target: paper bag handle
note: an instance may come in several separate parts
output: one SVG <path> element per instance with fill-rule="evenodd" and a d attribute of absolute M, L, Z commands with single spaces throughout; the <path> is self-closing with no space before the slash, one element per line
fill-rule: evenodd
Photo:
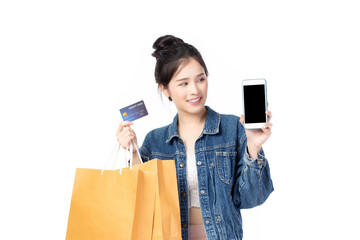
<path fill-rule="evenodd" d="M 120 164 L 120 175 L 122 170 L 122 169 L 130 166 L 130 170 L 132 170 L 133 160 L 133 146 L 135 146 L 136 150 L 137 153 L 141 163 L 143 163 L 139 150 L 136 144 L 135 144 L 131 141 L 129 145 L 126 149 L 121 147 L 117 140 L 114 148 L 111 154 L 104 167 L 102 170 L 101 174 L 103 174 L 104 170 L 111 160 L 113 155 L 114 155 L 115 150 L 117 149 L 115 157 L 115 160 L 113 161 L 113 165 L 112 169 L 116 168 L 115 167 L 116 161 L 117 163 L 119 152 L 120 154 L 120 160 L 119 158 Z M 131 161 L 129 162 L 128 163 L 128 158 Z"/>

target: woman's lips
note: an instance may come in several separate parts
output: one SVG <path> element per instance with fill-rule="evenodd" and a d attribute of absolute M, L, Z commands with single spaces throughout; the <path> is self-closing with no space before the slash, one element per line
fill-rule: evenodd
<path fill-rule="evenodd" d="M 196 98 L 188 100 L 186 101 L 188 102 L 192 105 L 196 105 L 196 104 L 200 103 L 201 97 L 197 97 L 199 98 Z"/>

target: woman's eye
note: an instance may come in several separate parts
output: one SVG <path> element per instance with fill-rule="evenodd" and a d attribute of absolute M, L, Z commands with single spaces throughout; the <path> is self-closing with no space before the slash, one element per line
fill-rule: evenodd
<path fill-rule="evenodd" d="M 181 83 L 180 86 L 186 86 L 187 84 L 187 82 L 183 82 L 185 83 Z"/>
<path fill-rule="evenodd" d="M 197 81 L 201 81 L 200 82 L 205 80 L 205 78 L 201 78 Z"/>

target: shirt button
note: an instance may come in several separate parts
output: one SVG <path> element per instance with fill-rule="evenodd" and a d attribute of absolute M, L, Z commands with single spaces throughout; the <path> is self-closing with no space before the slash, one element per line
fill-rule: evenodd
<path fill-rule="evenodd" d="M 184 167 L 186 165 L 184 163 L 180 163 L 179 165 L 180 167 Z"/>
<path fill-rule="evenodd" d="M 201 192 L 200 190 L 201 194 L 205 194 L 205 190 L 201 190 Z"/>
<path fill-rule="evenodd" d="M 206 219 L 205 224 L 209 224 L 210 222 L 211 221 L 207 220 Z"/>
<path fill-rule="evenodd" d="M 221 220 L 221 218 L 219 217 L 217 217 L 217 221 L 220 222 Z"/>
<path fill-rule="evenodd" d="M 182 192 L 181 195 L 181 197 L 186 197 L 186 193 L 184 192 Z"/>
<path fill-rule="evenodd" d="M 211 163 L 210 166 L 213 166 L 215 164 Z"/>
<path fill-rule="evenodd" d="M 185 223 L 183 223 L 182 226 L 182 228 L 187 228 L 187 224 Z"/>
<path fill-rule="evenodd" d="M 261 160 L 259 160 L 256 162 L 260 165 L 262 163 Z"/>
<path fill-rule="evenodd" d="M 199 161 L 198 160 L 197 165 L 201 165 L 202 163 L 203 162 Z"/>
<path fill-rule="evenodd" d="M 179 140 L 180 144 L 183 144 L 183 141 L 181 139 Z"/>

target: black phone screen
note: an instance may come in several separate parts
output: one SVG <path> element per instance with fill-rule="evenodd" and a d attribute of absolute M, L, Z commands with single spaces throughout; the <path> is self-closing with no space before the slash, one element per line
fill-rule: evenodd
<path fill-rule="evenodd" d="M 265 99 L 265 85 L 246 85 L 243 87 L 244 101 L 245 123 L 259 123 L 266 122 L 266 117 L 265 110 L 266 112 Z"/>

